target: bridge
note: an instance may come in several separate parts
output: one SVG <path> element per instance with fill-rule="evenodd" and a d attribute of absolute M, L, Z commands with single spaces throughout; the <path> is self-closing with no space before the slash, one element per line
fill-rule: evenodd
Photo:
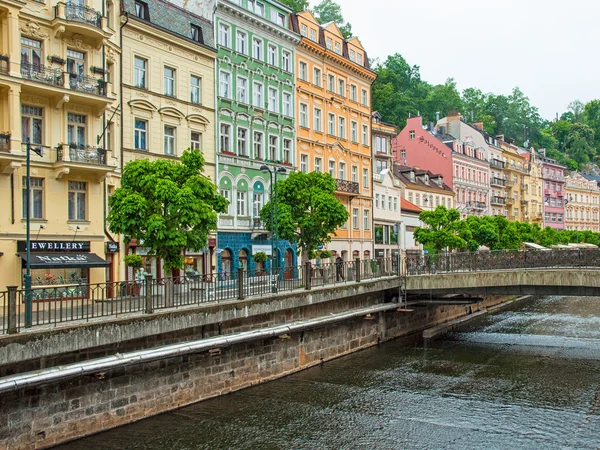
<path fill-rule="evenodd" d="M 406 274 L 404 288 L 408 296 L 417 295 L 441 296 L 454 294 L 475 295 L 559 295 L 582 296 L 600 296 L 600 249 L 553 249 L 549 250 L 492 251 L 464 253 L 451 253 L 408 257 L 405 262 Z"/>

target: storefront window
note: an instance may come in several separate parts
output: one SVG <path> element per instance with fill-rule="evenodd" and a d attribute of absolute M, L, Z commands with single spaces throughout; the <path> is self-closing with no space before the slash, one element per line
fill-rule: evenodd
<path fill-rule="evenodd" d="M 49 268 L 47 269 L 31 269 L 32 282 L 32 286 L 54 286 L 72 284 L 87 284 L 89 277 L 88 273 L 89 269 L 81 268 Z M 22 272 L 23 277 L 26 271 L 24 268 Z"/>
<path fill-rule="evenodd" d="M 381 225 L 376 225 L 375 228 L 375 244 L 383 244 L 383 226 Z"/>

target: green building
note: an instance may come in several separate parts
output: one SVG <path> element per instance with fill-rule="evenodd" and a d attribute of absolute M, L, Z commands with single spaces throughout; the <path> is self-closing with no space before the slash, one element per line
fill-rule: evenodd
<path fill-rule="evenodd" d="M 218 54 L 216 71 L 217 83 L 217 176 L 220 193 L 230 201 L 228 212 L 219 217 L 217 240 L 219 273 L 232 273 L 240 267 L 251 270 L 258 269 L 251 256 L 259 251 L 272 255 L 271 235 L 266 231 L 259 217 L 260 208 L 269 200 L 272 177 L 281 177 L 295 168 L 295 47 L 299 41 L 299 36 L 290 30 L 289 22 L 291 10 L 276 1 L 266 0 L 222 0 L 217 3 L 215 25 Z M 278 240 L 275 244 L 275 264 L 280 267 L 297 265 L 296 249 L 286 241 Z"/>

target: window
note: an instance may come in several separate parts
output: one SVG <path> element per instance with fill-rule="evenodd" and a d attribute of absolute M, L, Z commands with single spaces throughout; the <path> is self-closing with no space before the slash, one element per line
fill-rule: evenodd
<path fill-rule="evenodd" d="M 176 72 L 174 68 L 164 67 L 164 95 L 175 97 L 175 76 Z"/>
<path fill-rule="evenodd" d="M 148 150 L 147 143 L 147 135 L 148 125 L 147 121 L 136 118 L 134 124 L 134 145 L 135 149 L 140 150 Z"/>
<path fill-rule="evenodd" d="M 312 41 L 316 41 L 317 40 L 316 35 L 316 30 L 312 28 L 310 30 L 310 38 Z"/>
<path fill-rule="evenodd" d="M 253 149 L 254 153 L 253 157 L 256 159 L 264 159 L 263 144 L 263 133 L 255 131 L 253 137 Z"/>
<path fill-rule="evenodd" d="M 262 109 L 264 106 L 263 86 L 261 83 L 255 82 L 254 81 L 253 88 L 253 102 L 254 106 L 255 106 Z"/>
<path fill-rule="evenodd" d="M 78 147 L 86 146 L 86 116 L 72 113 L 68 113 L 68 141 L 69 145 L 74 145 Z"/>
<path fill-rule="evenodd" d="M 292 163 L 292 141 L 289 139 L 284 138 L 283 141 L 283 162 L 290 164 Z"/>
<path fill-rule="evenodd" d="M 193 103 L 200 104 L 201 102 L 201 81 L 199 77 L 195 76 L 191 76 L 190 81 L 190 101 Z"/>
<path fill-rule="evenodd" d="M 415 132 L 416 131 L 413 130 L 409 131 L 409 138 L 410 140 L 414 140 L 415 138 Z"/>
<path fill-rule="evenodd" d="M 306 25 L 304 24 L 302 24 L 301 27 L 301 35 L 306 37 L 307 35 L 308 30 Z"/>
<path fill-rule="evenodd" d="M 335 116 L 333 113 L 329 113 L 328 116 L 328 134 L 333 136 L 334 134 L 335 136 Z"/>
<path fill-rule="evenodd" d="M 377 193 L 375 199 L 375 207 L 378 208 L 380 207 L 380 195 L 381 194 Z"/>
<path fill-rule="evenodd" d="M 357 86 L 355 85 L 351 85 L 350 88 L 350 99 L 353 101 L 357 101 Z"/>
<path fill-rule="evenodd" d="M 134 57 L 134 79 L 135 87 L 147 89 L 147 60 L 139 57 Z"/>
<path fill-rule="evenodd" d="M 370 214 L 369 210 L 365 210 L 363 211 L 364 217 L 364 228 L 365 230 L 369 230 L 370 228 Z"/>
<path fill-rule="evenodd" d="M 307 105 L 301 103 L 299 106 L 299 121 L 300 121 L 299 125 L 302 127 L 308 127 L 307 118 Z"/>
<path fill-rule="evenodd" d="M 231 98 L 231 76 L 228 72 L 220 71 L 219 74 L 219 96 L 226 98 Z"/>
<path fill-rule="evenodd" d="M 220 150 L 226 152 L 231 152 L 231 126 L 228 124 L 221 124 L 220 129 Z"/>
<path fill-rule="evenodd" d="M 358 216 L 358 208 L 353 208 L 352 213 L 352 219 L 353 229 L 359 229 Z"/>
<path fill-rule="evenodd" d="M 345 139 L 346 138 L 345 119 L 344 117 L 338 117 L 338 137 Z"/>
<path fill-rule="evenodd" d="M 302 154 L 300 157 L 300 171 L 305 173 L 308 172 L 308 155 Z"/>
<path fill-rule="evenodd" d="M 248 155 L 248 151 L 247 140 L 248 130 L 242 127 L 238 128 L 237 143 L 237 155 L 242 156 L 246 157 L 250 155 Z"/>
<path fill-rule="evenodd" d="M 381 201 L 381 206 L 382 210 L 385 210 L 386 208 L 386 195 L 384 194 L 382 194 Z"/>
<path fill-rule="evenodd" d="M 145 3 L 138 0 L 136 0 L 135 3 L 135 12 L 136 16 L 140 18 L 145 20 L 149 20 L 149 14 L 148 5 Z"/>
<path fill-rule="evenodd" d="M 86 194 L 87 186 L 86 182 L 70 181 L 68 183 L 68 220 L 86 220 Z"/>
<path fill-rule="evenodd" d="M 265 15 L 265 9 L 264 4 L 257 1 L 255 7 L 255 13 L 262 17 L 266 16 Z"/>
<path fill-rule="evenodd" d="M 357 130 L 358 126 L 357 122 L 352 121 L 351 124 L 351 141 L 354 142 L 358 142 L 358 132 Z"/>
<path fill-rule="evenodd" d="M 268 107 L 269 111 L 277 113 L 279 112 L 279 108 L 278 93 L 277 89 L 272 87 L 269 87 L 268 94 Z"/>
<path fill-rule="evenodd" d="M 252 54 L 253 58 L 257 59 L 258 60 L 262 60 L 263 58 L 263 44 L 262 40 L 257 38 L 253 38 L 253 52 Z"/>
<path fill-rule="evenodd" d="M 362 105 L 367 106 L 368 106 L 368 96 L 367 91 L 366 89 L 362 89 L 361 94 L 361 99 Z"/>
<path fill-rule="evenodd" d="M 341 46 L 339 42 L 335 42 L 334 50 L 336 53 L 341 54 Z"/>
<path fill-rule="evenodd" d="M 349 59 L 354 62 L 355 60 L 355 52 L 354 50 L 350 50 L 349 53 Z"/>
<path fill-rule="evenodd" d="M 320 69 L 315 67 L 314 69 L 313 67 L 313 84 L 319 87 L 321 87 L 321 81 L 322 83 L 321 76 L 321 71 Z"/>
<path fill-rule="evenodd" d="M 327 38 L 326 43 L 326 45 L 327 49 L 331 50 L 333 46 L 333 42 L 331 38 Z"/>
<path fill-rule="evenodd" d="M 328 91 L 333 92 L 335 92 L 335 88 L 334 87 L 335 83 L 335 79 L 334 75 L 330 74 L 328 76 Z"/>
<path fill-rule="evenodd" d="M 279 137 L 270 135 L 269 138 L 269 158 L 271 161 L 275 161 L 279 160 L 278 149 L 278 138 Z"/>
<path fill-rule="evenodd" d="M 336 177 L 335 170 L 335 161 L 331 160 L 330 159 L 328 166 L 328 171 L 330 175 L 334 178 Z"/>
<path fill-rule="evenodd" d="M 387 139 L 384 137 L 380 136 L 376 136 L 375 139 L 375 149 L 376 153 L 387 154 Z"/>
<path fill-rule="evenodd" d="M 362 144 L 364 145 L 368 145 L 368 127 L 367 125 L 363 125 L 362 128 Z"/>
<path fill-rule="evenodd" d="M 21 58 L 22 72 L 39 72 L 42 61 L 41 50 L 42 45 L 41 41 L 39 41 L 24 37 L 21 37 Z"/>
<path fill-rule="evenodd" d="M 291 53 L 287 51 L 283 50 L 285 51 L 282 51 L 282 69 L 287 72 L 291 72 Z"/>
<path fill-rule="evenodd" d="M 236 49 L 239 53 L 246 54 L 247 54 L 248 50 L 247 41 L 247 34 L 243 32 L 237 30 L 236 35 Z"/>
<path fill-rule="evenodd" d="M 346 168 L 345 170 L 346 165 L 344 162 L 340 162 L 339 165 L 339 170 L 338 175 L 340 180 L 345 180 L 346 178 L 345 174 Z"/>
<path fill-rule="evenodd" d="M 363 185 L 364 189 L 368 190 L 370 186 L 369 183 L 369 171 L 367 168 L 363 168 Z"/>
<path fill-rule="evenodd" d="M 43 219 L 43 208 L 44 186 L 44 178 L 30 177 L 30 218 L 35 219 Z M 27 213 L 26 204 L 27 195 L 26 182 L 26 177 L 22 177 L 22 184 L 23 188 L 22 195 L 23 203 L 22 207 L 23 217 L 26 217 Z"/>
<path fill-rule="evenodd" d="M 232 210 L 231 195 L 231 191 L 228 189 L 220 189 L 220 195 L 226 199 L 228 203 L 227 210 L 226 214 L 231 215 L 233 215 Z"/>
<path fill-rule="evenodd" d="M 194 41 L 201 43 L 203 43 L 203 39 L 202 30 L 198 25 L 191 24 L 190 27 L 190 38 Z"/>
<path fill-rule="evenodd" d="M 190 148 L 193 150 L 202 150 L 202 145 L 201 143 L 202 137 L 201 133 L 192 131 L 191 133 L 191 137 Z"/>
<path fill-rule="evenodd" d="M 358 182 L 358 170 L 357 166 L 352 166 L 352 171 L 351 169 L 352 175 L 352 182 Z"/>
<path fill-rule="evenodd" d="M 362 54 L 358 53 L 357 52 L 356 58 L 356 62 L 360 65 L 362 65 Z"/>
<path fill-rule="evenodd" d="M 221 23 L 220 25 L 219 23 L 218 41 L 219 45 L 221 45 L 225 47 L 229 47 L 231 46 L 230 39 L 230 27 L 227 25 Z"/>
<path fill-rule="evenodd" d="M 398 210 L 398 199 L 399 198 L 395 197 L 393 199 L 393 208 L 396 213 Z"/>
<path fill-rule="evenodd" d="M 85 75 L 85 53 L 69 49 L 67 49 L 67 72 L 72 75 L 77 75 L 73 80 L 82 79 Z M 71 76 L 69 80 L 73 79 Z"/>
<path fill-rule="evenodd" d="M 307 81 L 307 63 L 302 61 L 300 61 L 299 64 L 299 78 L 304 81 Z"/>
<path fill-rule="evenodd" d="M 283 113 L 285 116 L 292 117 L 292 96 L 289 92 L 284 92 L 283 95 Z"/>
<path fill-rule="evenodd" d="M 273 66 L 278 66 L 277 47 L 273 45 L 269 44 L 268 47 L 268 64 L 269 64 Z"/>
<path fill-rule="evenodd" d="M 321 109 L 315 108 L 314 111 L 313 125 L 314 131 L 318 131 L 318 132 L 322 131 L 321 118 Z"/>
<path fill-rule="evenodd" d="M 248 97 L 247 86 L 248 82 L 246 78 L 238 77 L 237 80 L 237 100 L 242 103 L 248 103 L 248 100 L 247 95 Z"/>
<path fill-rule="evenodd" d="M 247 214 L 246 203 L 246 199 L 247 193 L 243 191 L 238 191 L 237 194 L 237 216 L 246 216 Z"/>
<path fill-rule="evenodd" d="M 388 210 L 392 211 L 392 196 L 388 196 Z"/>
<path fill-rule="evenodd" d="M 42 130 L 43 119 L 42 114 L 42 108 L 26 105 L 22 105 L 22 113 L 21 117 L 22 123 L 22 142 L 26 143 L 28 139 L 33 144 L 42 144 L 43 135 Z"/>
<path fill-rule="evenodd" d="M 262 209 L 263 203 L 263 194 L 261 193 L 254 193 L 253 196 L 253 217 L 255 218 L 259 218 L 260 216 L 260 210 Z"/>
<path fill-rule="evenodd" d="M 338 79 L 338 94 L 341 96 L 345 96 L 345 81 L 342 79 Z"/>
<path fill-rule="evenodd" d="M 318 157 L 316 157 L 314 161 L 314 171 L 317 172 L 322 172 L 322 159 Z"/>
<path fill-rule="evenodd" d="M 175 127 L 164 125 L 164 154 L 170 156 L 175 156 Z"/>

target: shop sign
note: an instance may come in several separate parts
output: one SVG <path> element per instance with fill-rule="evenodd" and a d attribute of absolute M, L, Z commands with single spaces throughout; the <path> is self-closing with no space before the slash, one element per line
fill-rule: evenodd
<path fill-rule="evenodd" d="M 120 248 L 119 243 L 117 242 L 106 242 L 106 253 L 118 253 Z"/>
<path fill-rule="evenodd" d="M 272 249 L 270 245 L 252 245 L 252 255 L 255 255 L 256 253 L 263 252 L 269 256 L 273 255 L 272 254 Z"/>
<path fill-rule="evenodd" d="M 33 240 L 30 243 L 30 252 L 34 253 L 37 252 L 45 252 L 43 253 L 52 252 L 90 252 L 90 241 L 57 241 Z M 27 250 L 26 241 L 17 241 L 17 253 L 25 253 Z"/>

